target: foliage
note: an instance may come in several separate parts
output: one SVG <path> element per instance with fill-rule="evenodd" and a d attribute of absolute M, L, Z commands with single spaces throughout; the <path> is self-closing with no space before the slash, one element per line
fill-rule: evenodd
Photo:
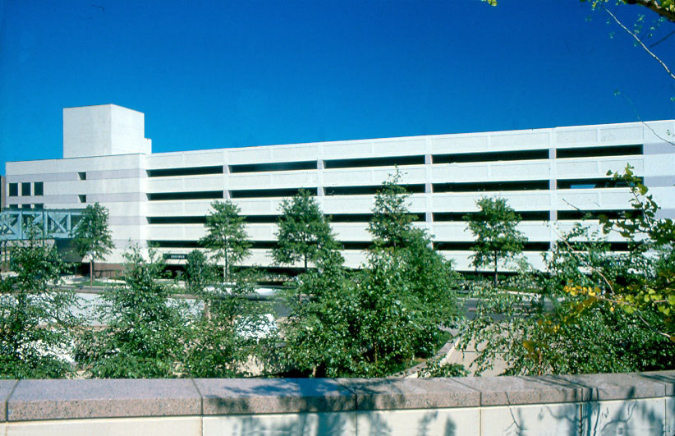
<path fill-rule="evenodd" d="M 204 305 L 202 315 L 196 322 L 190 333 L 183 375 L 191 377 L 231 377 L 249 375 L 246 370 L 252 356 L 261 354 L 260 350 L 264 349 L 275 338 L 275 326 L 270 318 L 271 307 L 264 302 L 255 300 L 256 294 L 255 286 L 257 276 L 253 273 L 241 271 L 232 276 L 233 284 L 204 289 L 199 296 Z"/>
<path fill-rule="evenodd" d="M 675 0 L 581 0 L 581 2 L 586 2 L 591 3 L 594 8 L 602 6 L 609 3 L 622 4 L 636 4 L 647 8 L 664 18 L 672 22 L 675 22 Z M 481 0 L 493 6 L 497 6 L 497 0 Z"/>
<path fill-rule="evenodd" d="M 83 256 L 88 255 L 90 256 L 91 269 L 90 274 L 93 281 L 93 265 L 95 260 L 103 260 L 111 251 L 115 247 L 112 239 L 112 235 L 108 224 L 109 214 L 108 210 L 97 202 L 93 205 L 89 205 L 84 209 L 83 214 L 78 223 L 73 236 L 73 242 L 79 255 Z"/>
<path fill-rule="evenodd" d="M 418 377 L 423 378 L 452 377 L 465 377 L 469 375 L 469 371 L 461 364 L 457 363 L 442 363 L 442 358 L 432 358 L 427 361 L 427 366 L 418 373 Z"/>
<path fill-rule="evenodd" d="M 368 231 L 372 235 L 373 243 L 378 247 L 391 247 L 395 249 L 406 245 L 406 238 L 410 236 L 412 228 L 413 217 L 409 212 L 407 204 L 408 196 L 404 187 L 400 185 L 400 180 L 402 176 L 398 168 L 395 174 L 383 183 L 381 188 L 375 198 L 375 204 L 373 208 L 373 216 L 368 226 Z"/>
<path fill-rule="evenodd" d="M 213 265 L 209 263 L 207 256 L 201 250 L 193 250 L 188 254 L 184 272 L 185 288 L 187 293 L 193 295 L 201 295 L 204 291 L 206 287 L 214 281 L 216 276 Z"/>
<path fill-rule="evenodd" d="M 240 209 L 229 200 L 225 202 L 216 201 L 211 204 L 213 211 L 206 218 L 206 228 L 207 234 L 200 240 L 200 244 L 215 253 L 214 259 L 219 260 L 223 259 L 223 276 L 225 281 L 229 280 L 232 265 L 242 261 L 250 255 L 250 243 L 247 239 L 247 234 L 245 229 L 244 218 L 240 216 Z"/>
<path fill-rule="evenodd" d="M 297 301 L 291 298 L 298 291 L 288 292 L 291 315 L 283 328 L 286 345 L 283 351 L 286 370 L 294 369 L 301 375 L 337 377 L 371 377 L 391 374 L 410 364 L 415 357 L 427 357 L 433 354 L 441 324 L 450 322 L 456 315 L 456 304 L 453 291 L 455 276 L 448 262 L 431 248 L 431 243 L 425 232 L 412 226 L 410 222 L 398 218 L 409 215 L 403 193 L 394 184 L 383 188 L 376 198 L 374 214 L 379 217 L 372 229 L 388 231 L 372 235 L 378 240 L 370 254 L 368 262 L 360 271 L 354 272 L 343 268 L 341 254 L 328 250 L 322 251 L 317 261 L 317 269 L 301 275 L 296 279 L 300 294 L 309 295 L 305 299 Z"/>
<path fill-rule="evenodd" d="M 476 268 L 492 265 L 494 269 L 494 285 L 497 286 L 499 261 L 505 262 L 521 253 L 527 238 L 516 228 L 520 221 L 520 217 L 508 204 L 504 198 L 490 198 L 484 197 L 475 202 L 479 209 L 478 213 L 467 215 L 463 218 L 468 222 L 468 227 L 476 239 L 473 248 L 472 263 Z"/>
<path fill-rule="evenodd" d="M 337 245 L 329 223 L 321 211 L 315 200 L 307 190 L 301 190 L 298 194 L 290 199 L 284 199 L 280 206 L 281 213 L 277 222 L 278 230 L 277 235 L 278 243 L 272 253 L 276 262 L 280 264 L 292 264 L 298 261 L 303 261 L 304 271 L 307 272 L 309 262 L 315 262 L 323 251 L 336 249 Z"/>
<path fill-rule="evenodd" d="M 673 291 L 673 225 L 670 219 L 657 219 L 657 206 L 639 178 L 635 177 L 630 166 L 623 175 L 613 175 L 628 184 L 633 195 L 633 211 L 618 220 L 600 219 L 601 227 L 606 234 L 618 232 L 630 243 L 628 252 L 612 252 L 606 237 L 578 224 L 557 242 L 551 254 L 546 257 L 547 275 L 529 276 L 542 291 L 537 294 L 495 292 L 491 289 L 484 289 L 477 294 L 478 306 L 475 319 L 468 324 L 463 336 L 462 348 L 466 349 L 472 342 L 485 345 L 475 363 L 479 372 L 490 367 L 497 358 L 504 359 L 508 365 L 507 374 L 621 372 L 675 368 L 675 343 L 670 339 L 673 334 L 672 308 L 669 301 Z"/>
<path fill-rule="evenodd" d="M 64 265 L 55 248 L 46 241 L 36 226 L 28 225 L 29 240 L 14 247 L 12 259 L 15 276 L 10 275 L 0 281 L 0 378 L 60 378 L 72 375 L 73 369 L 66 357 L 70 351 L 73 335 L 80 322 L 70 311 L 78 305 L 75 294 L 71 291 L 59 287 L 61 274 L 64 270 Z"/>
<path fill-rule="evenodd" d="M 164 264 L 151 249 L 148 259 L 144 257 L 139 247 L 133 247 L 125 256 L 124 284 L 109 286 L 101 296 L 103 302 L 97 307 L 98 321 L 103 327 L 99 330 L 89 330 L 79 341 L 76 360 L 81 363 L 91 376 L 99 378 L 163 378 L 176 376 L 180 370 L 178 363 L 182 358 L 186 332 L 190 319 L 185 305 L 177 301 L 170 301 L 171 287 L 163 280 Z"/>

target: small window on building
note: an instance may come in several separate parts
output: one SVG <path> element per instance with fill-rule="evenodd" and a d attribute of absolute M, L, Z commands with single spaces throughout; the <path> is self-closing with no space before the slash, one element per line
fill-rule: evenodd
<path fill-rule="evenodd" d="M 31 205 L 29 204 L 22 204 L 24 205 L 20 205 L 20 209 L 31 209 Z"/>
<path fill-rule="evenodd" d="M 78 195 L 80 203 L 86 203 L 87 201 L 87 196 L 85 195 Z"/>
<path fill-rule="evenodd" d="M 87 180 L 86 172 L 78 172 L 79 179 L 83 181 L 86 180 Z"/>
<path fill-rule="evenodd" d="M 31 183 L 29 182 L 23 182 L 25 183 L 21 183 L 21 195 L 24 196 L 31 196 Z"/>
<path fill-rule="evenodd" d="M 18 196 L 18 183 L 9 183 L 9 195 L 10 197 L 14 197 Z"/>
<path fill-rule="evenodd" d="M 34 185 L 34 195 L 37 196 L 43 196 L 44 189 L 43 186 L 43 182 L 35 182 Z"/>
<path fill-rule="evenodd" d="M 34 204 L 34 209 L 37 210 L 43 210 L 44 208 L 43 204 L 39 203 L 35 203 L 37 204 Z"/>

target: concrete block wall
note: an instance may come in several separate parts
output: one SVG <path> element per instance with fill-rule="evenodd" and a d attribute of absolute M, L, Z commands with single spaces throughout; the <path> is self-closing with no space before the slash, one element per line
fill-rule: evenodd
<path fill-rule="evenodd" d="M 448 379 L 193 379 L 157 380 L 0 380 L 0 435 L 159 435 L 163 436 L 250 435 L 477 435 L 672 435 L 675 430 L 675 372 L 653 372 L 636 374 L 605 374 L 570 376 L 460 378 Z"/>

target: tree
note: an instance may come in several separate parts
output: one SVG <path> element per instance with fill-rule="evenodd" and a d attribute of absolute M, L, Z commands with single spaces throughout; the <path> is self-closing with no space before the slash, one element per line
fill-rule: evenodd
<path fill-rule="evenodd" d="M 598 224 L 603 233 L 578 224 L 569 232 L 564 234 L 545 258 L 547 274 L 527 274 L 530 285 L 521 289 L 529 293 L 509 293 L 479 292 L 476 315 L 463 332 L 461 347 L 465 348 L 472 342 L 484 345 L 474 363 L 480 371 L 490 367 L 497 357 L 504 359 L 508 365 L 507 374 L 585 373 L 598 372 L 624 372 L 672 369 L 675 365 L 675 351 L 673 314 L 675 310 L 675 264 L 674 260 L 675 228 L 671 219 L 658 219 L 658 207 L 642 183 L 629 166 L 623 174 L 614 174 L 614 178 L 622 180 L 631 189 L 633 210 L 616 220 L 601 216 Z M 615 251 L 605 237 L 611 233 L 619 233 L 628 244 L 628 251 Z"/>
<path fill-rule="evenodd" d="M 287 372 L 318 377 L 369 377 L 389 375 L 402 369 L 416 357 L 430 357 L 438 345 L 440 326 L 451 322 L 457 315 L 453 289 L 455 277 L 450 264 L 431 248 L 431 242 L 425 231 L 412 227 L 404 190 L 396 184 L 397 179 L 393 176 L 378 193 L 373 211 L 376 217 L 372 235 L 377 241 L 361 271 L 353 272 L 344 268 L 339 252 L 324 250 L 316 260 L 317 268 L 300 275 L 297 281 L 300 293 L 308 295 L 307 299 L 298 301 L 290 291 L 287 295 L 291 314 L 282 326 L 286 347 L 282 350 Z"/>
<path fill-rule="evenodd" d="M 215 277 L 214 270 L 214 266 L 208 262 L 206 255 L 202 251 L 194 250 L 188 253 L 184 276 L 186 292 L 193 295 L 200 295 L 208 285 L 212 282 Z"/>
<path fill-rule="evenodd" d="M 175 377 L 181 370 L 179 362 L 183 361 L 186 332 L 190 319 L 186 306 L 176 300 L 169 300 L 173 288 L 163 280 L 164 264 L 151 249 L 146 260 L 139 247 L 133 247 L 125 256 L 124 283 L 108 287 L 101 296 L 102 303 L 96 308 L 97 320 L 103 327 L 97 331 L 88 330 L 79 340 L 76 358 L 91 376 L 99 378 L 160 378 Z"/>
<path fill-rule="evenodd" d="M 520 221 L 520 217 L 507 203 L 505 199 L 484 197 L 475 202 L 479 209 L 478 213 L 466 215 L 464 219 L 468 222 L 468 228 L 473 234 L 476 239 L 473 248 L 472 263 L 476 268 L 485 266 L 494 265 L 494 287 L 498 282 L 498 268 L 500 261 L 505 261 L 521 253 L 527 238 L 516 228 Z"/>
<path fill-rule="evenodd" d="M 281 213 L 277 222 L 278 230 L 277 235 L 278 243 L 272 253 L 276 262 L 280 264 L 292 264 L 298 261 L 302 261 L 304 266 L 304 272 L 308 272 L 308 264 L 317 260 L 322 250 L 335 250 L 337 246 L 330 224 L 309 192 L 301 189 L 297 195 L 289 199 L 284 199 L 280 206 Z"/>
<path fill-rule="evenodd" d="M 223 286 L 205 289 L 197 295 L 203 305 L 203 315 L 196 320 L 187 337 L 187 348 L 185 352 L 185 365 L 183 371 L 183 376 L 205 378 L 242 376 L 251 375 L 249 368 L 252 362 L 260 364 L 260 359 L 255 360 L 269 344 L 274 344 L 276 327 L 270 316 L 271 308 L 269 304 L 256 298 L 256 275 L 254 271 L 238 272 L 232 276 L 233 283 Z"/>
<path fill-rule="evenodd" d="M 581 2 L 590 2 L 594 8 L 597 7 L 603 6 L 608 3 L 614 2 L 617 4 L 639 5 L 649 9 L 664 18 L 672 22 L 675 22 L 675 0 L 581 0 Z M 493 6 L 497 6 L 497 0 L 482 0 Z"/>
<path fill-rule="evenodd" d="M 211 204 L 213 211 L 206 218 L 206 226 L 207 234 L 199 242 L 208 249 L 214 252 L 216 260 L 223 259 L 223 277 L 226 282 L 230 279 L 231 266 L 243 260 L 249 256 L 251 244 L 247 239 L 247 234 L 245 229 L 244 218 L 240 216 L 240 209 L 229 200 L 225 202 L 216 201 Z"/>
<path fill-rule="evenodd" d="M 407 204 L 408 196 L 404 187 L 400 185 L 401 172 L 397 169 L 395 174 L 385 181 L 375 197 L 375 203 L 373 209 L 373 216 L 368 226 L 368 231 L 372 236 L 374 244 L 378 247 L 391 247 L 395 249 L 404 246 L 407 242 L 413 228 L 412 223 L 414 219 L 408 208 Z"/>
<path fill-rule="evenodd" d="M 70 311 L 78 306 L 77 298 L 72 291 L 59 287 L 61 274 L 65 268 L 54 246 L 47 242 L 38 227 L 30 224 L 28 228 L 29 239 L 14 247 L 12 259 L 13 268 L 16 275 L 10 275 L 0 280 L 0 378 L 61 378 L 73 374 L 73 367 L 66 357 L 70 353 L 72 340 L 76 330 L 80 323 L 78 318 Z"/>
<path fill-rule="evenodd" d="M 74 242 L 77 252 L 82 256 L 89 256 L 90 262 L 90 286 L 93 286 L 94 264 L 94 260 L 103 260 L 111 251 L 115 247 L 112 239 L 112 234 L 109 228 L 108 222 L 109 214 L 108 210 L 97 202 L 93 205 L 89 205 L 84 209 L 83 214 L 75 230 L 74 237 Z"/>

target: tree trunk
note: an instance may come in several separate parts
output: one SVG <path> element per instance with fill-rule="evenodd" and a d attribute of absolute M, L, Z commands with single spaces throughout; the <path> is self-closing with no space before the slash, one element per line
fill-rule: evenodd
<path fill-rule="evenodd" d="M 496 252 L 495 251 L 494 258 L 494 287 L 496 288 L 498 284 L 498 256 Z"/>
<path fill-rule="evenodd" d="M 90 259 L 90 291 L 93 291 L 93 287 L 94 265 L 94 261 L 93 257 L 91 258 Z"/>

